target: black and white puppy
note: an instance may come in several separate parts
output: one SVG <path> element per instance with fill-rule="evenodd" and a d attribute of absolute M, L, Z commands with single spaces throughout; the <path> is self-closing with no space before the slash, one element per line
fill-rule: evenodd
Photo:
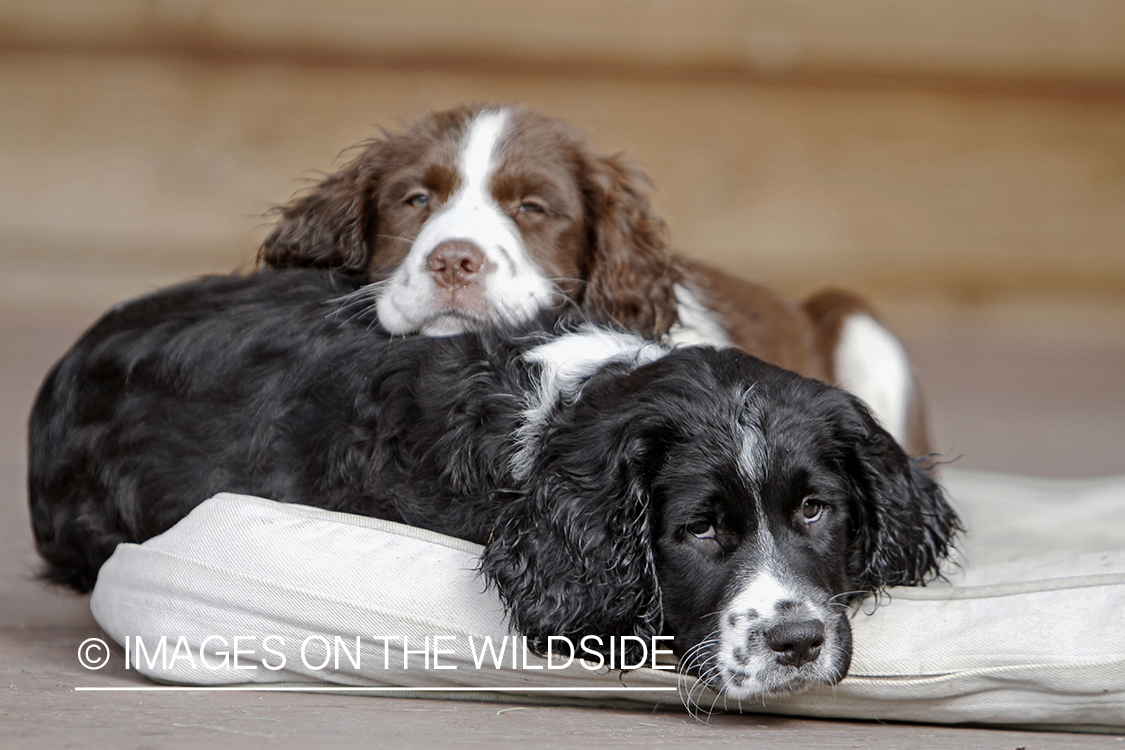
<path fill-rule="evenodd" d="M 920 583 L 935 574 L 960 523 L 936 483 L 905 454 L 854 396 L 729 349 L 660 347 L 630 332 L 538 321 L 523 334 L 484 331 L 445 338 L 391 337 L 371 318 L 348 316 L 338 279 L 327 272 L 305 269 L 210 278 L 175 287 L 115 308 L 87 332 L 47 376 L 30 418 L 29 483 L 32 527 L 50 579 L 85 591 L 93 586 L 99 568 L 120 542 L 141 542 L 169 528 L 200 502 L 224 490 L 404 522 L 485 544 L 481 570 L 504 600 L 514 626 L 542 650 L 549 637 L 672 635 L 683 666 L 720 692 L 736 699 L 842 680 L 852 657 L 846 601 L 885 586 Z"/>

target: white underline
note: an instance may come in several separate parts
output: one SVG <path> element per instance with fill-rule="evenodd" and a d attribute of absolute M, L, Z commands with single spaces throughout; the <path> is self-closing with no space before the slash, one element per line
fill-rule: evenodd
<path fill-rule="evenodd" d="M 303 687 L 294 686 L 261 685 L 263 686 L 75 686 L 74 691 L 115 691 L 119 692 L 136 691 L 170 692 L 183 691 L 262 691 L 285 692 L 339 692 L 343 691 L 386 692 L 557 692 L 561 691 L 586 692 L 669 692 L 678 690 L 677 687 L 584 687 L 578 686 L 558 687 L 408 687 L 314 686 Z"/>

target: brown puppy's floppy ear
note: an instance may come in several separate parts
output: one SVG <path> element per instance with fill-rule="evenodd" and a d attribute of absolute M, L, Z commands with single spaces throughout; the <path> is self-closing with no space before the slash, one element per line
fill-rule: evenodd
<path fill-rule="evenodd" d="M 667 250 L 665 224 L 652 212 L 645 190 L 647 180 L 641 173 L 628 167 L 617 157 L 590 157 L 586 171 L 588 183 L 584 185 L 588 226 L 590 255 L 587 262 L 588 285 L 582 300 L 582 308 L 599 319 L 624 325 L 650 338 L 662 337 L 677 322 L 674 286 L 682 277 L 681 265 Z"/>
<path fill-rule="evenodd" d="M 259 264 L 280 267 L 312 266 L 361 273 L 367 270 L 372 252 L 367 240 L 368 230 L 377 220 L 377 208 L 374 198 L 383 142 L 375 141 L 366 147 L 357 158 L 338 172 L 328 176 L 311 191 L 273 210 L 282 217 L 263 243 L 258 256 Z"/>

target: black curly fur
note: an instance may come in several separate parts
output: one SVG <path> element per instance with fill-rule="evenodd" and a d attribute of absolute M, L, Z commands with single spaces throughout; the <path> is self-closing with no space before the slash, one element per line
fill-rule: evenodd
<path fill-rule="evenodd" d="M 934 480 L 907 457 L 853 396 L 737 352 L 703 347 L 678 348 L 642 367 L 608 364 L 589 378 L 576 401 L 555 403 L 541 428 L 526 478 L 510 468 L 539 367 L 522 358 L 528 349 L 576 326 L 566 321 L 534 321 L 525 331 L 483 332 L 446 338 L 389 337 L 365 309 L 351 306 L 357 281 L 325 271 L 268 269 L 246 276 L 212 277 L 172 288 L 115 308 L 86 333 L 47 376 L 30 417 L 29 494 L 34 535 L 51 580 L 87 592 L 117 543 L 143 541 L 169 528 L 200 502 L 224 490 L 403 522 L 487 545 L 480 568 L 502 597 L 514 624 L 540 650 L 549 636 L 673 635 L 681 655 L 706 637 L 734 580 L 749 574 L 743 550 L 759 531 L 755 518 L 766 518 L 792 569 L 804 571 L 832 596 L 921 581 L 935 573 L 959 524 Z M 747 477 L 738 464 L 740 426 L 750 419 L 767 444 L 760 478 Z M 811 531 L 793 514 L 810 490 L 828 488 L 829 519 Z M 685 527 L 700 519 L 714 519 L 719 546 L 703 554 Z"/>

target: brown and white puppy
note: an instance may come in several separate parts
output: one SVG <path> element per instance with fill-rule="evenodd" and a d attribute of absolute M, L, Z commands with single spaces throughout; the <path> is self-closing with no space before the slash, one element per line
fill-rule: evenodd
<path fill-rule="evenodd" d="M 259 253 L 265 265 L 327 267 L 351 273 L 364 284 L 355 301 L 374 304 L 381 324 L 393 334 L 447 335 L 497 323 L 520 323 L 547 307 L 573 303 L 594 319 L 619 324 L 668 343 L 730 344 L 787 369 L 845 387 L 868 402 L 884 426 L 912 454 L 928 452 L 921 406 L 909 360 L 900 342 L 855 295 L 823 292 L 800 304 L 766 288 L 677 257 L 667 247 L 664 224 L 650 209 L 644 177 L 618 157 L 597 155 L 571 126 L 520 107 L 477 106 L 427 114 L 403 132 L 369 141 L 352 162 L 279 210 L 280 219 Z"/>

